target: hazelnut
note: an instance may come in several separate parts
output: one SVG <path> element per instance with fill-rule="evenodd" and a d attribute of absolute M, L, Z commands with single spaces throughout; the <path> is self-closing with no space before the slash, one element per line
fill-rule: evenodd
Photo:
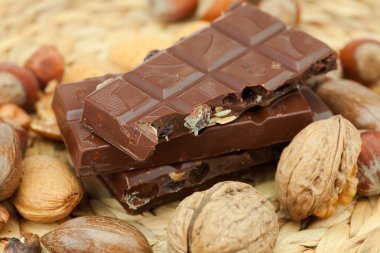
<path fill-rule="evenodd" d="M 293 220 L 301 220 L 313 215 L 323 218 L 333 215 L 337 206 L 348 204 L 356 194 L 358 179 L 356 178 L 357 168 L 357 161 L 360 151 L 361 145 L 361 141 L 359 132 L 349 121 L 338 115 L 325 120 L 313 122 L 296 135 L 289 145 L 282 153 L 277 168 L 275 179 L 277 193 L 282 209 L 289 213 Z"/>
<path fill-rule="evenodd" d="M 345 78 L 351 79 L 359 82 L 363 84 L 368 85 L 375 82 L 380 79 L 380 41 L 375 40 L 373 39 L 363 38 L 361 39 L 357 39 L 350 42 L 340 51 L 340 58 L 342 62 L 344 74 Z"/>
<path fill-rule="evenodd" d="M 203 20 L 210 21 L 210 22 L 217 18 L 225 12 L 229 10 L 232 6 L 239 3 L 246 2 L 246 0 L 199 0 L 196 16 Z"/>
<path fill-rule="evenodd" d="M 317 93 L 322 100 L 329 106 L 333 113 L 340 114 L 346 118 L 359 129 L 363 129 L 380 130 L 380 96 L 361 84 L 348 80 L 335 80 L 324 83 L 317 88 Z"/>
<path fill-rule="evenodd" d="M 0 106 L 0 116 L 6 117 L 15 122 L 24 128 L 28 128 L 30 124 L 31 120 L 31 117 L 21 108 L 15 104 L 11 103 L 7 103 Z"/>
<path fill-rule="evenodd" d="M 230 181 L 216 184 L 208 190 L 194 193 L 182 201 L 175 211 L 169 222 L 167 232 L 167 240 L 169 253 L 198 252 L 210 253 L 213 252 L 223 253 L 242 252 L 270 252 L 275 245 L 279 230 L 278 220 L 274 208 L 269 201 L 251 186 L 244 183 Z"/>
<path fill-rule="evenodd" d="M 259 9 L 260 9 L 266 12 L 279 19 L 287 25 L 290 26 L 294 26 L 300 23 L 301 11 L 300 5 L 297 0 L 261 0 L 258 4 Z"/>
<path fill-rule="evenodd" d="M 7 238 L 7 244 L 6 244 L 4 249 L 4 253 L 41 253 L 42 249 L 41 248 L 39 237 L 38 235 L 29 233 L 25 233 L 20 239 L 16 238 Z"/>
<path fill-rule="evenodd" d="M 28 132 L 18 124 L 15 122 L 5 117 L 0 116 L 0 123 L 3 123 L 8 125 L 12 127 L 16 134 L 18 138 L 21 148 L 23 154 L 25 153 L 28 145 Z"/>
<path fill-rule="evenodd" d="M 25 67 L 33 72 L 40 82 L 41 88 L 44 88 L 49 81 L 54 80 L 61 80 L 64 72 L 64 59 L 60 52 L 57 49 L 57 48 L 51 45 L 43 45 L 33 53 L 27 61 Z"/>
<path fill-rule="evenodd" d="M 0 99 L 0 104 L 12 102 L 24 107 L 25 108 L 31 110 L 34 104 L 37 99 L 38 87 L 39 87 L 38 82 L 35 76 L 28 70 L 12 64 L 2 63 L 0 66 L 0 88 L 1 92 Z M 8 75 L 4 74 L 8 72 Z M 10 75 L 14 77 L 12 79 Z"/>
<path fill-rule="evenodd" d="M 22 171 L 21 167 L 22 155 L 21 149 L 18 138 L 15 132 L 12 127 L 4 123 L 0 123 L 0 169 L 0 202 L 12 196 L 19 184 L 21 176 Z"/>
<path fill-rule="evenodd" d="M 79 202 L 83 195 L 83 190 L 79 180 L 68 166 L 57 159 L 49 156 L 28 156 L 22 163 L 22 178 L 19 186 L 12 201 L 17 210 L 23 217 L 32 221 L 45 223 L 56 221 L 65 217 L 70 213 Z"/>
<path fill-rule="evenodd" d="M 125 221 L 114 218 L 97 216 L 84 216 L 67 221 L 54 230 L 43 236 L 41 239 L 42 244 L 51 252 L 75 252 L 80 253 L 93 252 L 112 253 L 116 252 L 133 253 L 151 253 L 153 252 L 145 236 L 137 229 Z"/>
<path fill-rule="evenodd" d="M 358 177 L 359 181 L 358 188 L 358 194 L 365 196 L 370 196 L 380 194 L 380 132 L 370 130 L 361 132 L 362 146 L 358 161 Z"/>
<path fill-rule="evenodd" d="M 158 17 L 160 20 L 165 21 L 175 21 L 183 19 L 189 16 L 193 13 L 197 6 L 197 0 L 150 0 L 149 3 L 154 15 Z"/>

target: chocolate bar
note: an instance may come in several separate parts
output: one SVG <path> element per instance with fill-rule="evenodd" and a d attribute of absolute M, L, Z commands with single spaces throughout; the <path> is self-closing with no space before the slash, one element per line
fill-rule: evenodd
<path fill-rule="evenodd" d="M 171 47 L 152 56 L 145 62 L 131 71 L 122 75 L 105 81 L 97 90 L 86 97 L 82 119 L 82 123 L 89 129 L 136 160 L 146 160 L 152 153 L 158 143 L 192 132 L 196 135 L 201 129 L 218 124 L 226 124 L 238 118 L 245 110 L 257 106 L 267 106 L 270 102 L 302 84 L 311 76 L 324 73 L 336 67 L 336 54 L 326 44 L 295 28 L 286 28 L 283 23 L 249 4 L 243 4 L 227 13 L 215 21 L 208 27 L 178 42 Z"/>
<path fill-rule="evenodd" d="M 118 172 L 140 168 L 144 168 L 204 158 L 241 150 L 259 148 L 289 141 L 302 129 L 313 121 L 314 114 L 329 113 L 328 109 L 313 92 L 305 88 L 301 93 L 295 92 L 290 93 L 275 101 L 268 107 L 249 110 L 237 120 L 227 125 L 205 129 L 198 137 L 189 134 L 159 144 L 151 157 L 141 162 L 135 160 L 82 127 L 79 121 L 83 106 L 83 98 L 95 89 L 100 80 L 106 80 L 105 76 L 86 80 L 75 84 L 61 85 L 57 87 L 53 102 L 53 108 L 57 117 L 57 121 L 69 151 L 78 175 L 83 176 Z M 302 96 L 310 93 L 309 97 L 315 97 L 315 101 L 309 105 Z"/>
<path fill-rule="evenodd" d="M 152 208 L 171 201 L 177 200 L 196 191 L 207 188 L 212 184 L 222 180 L 231 179 L 233 175 L 246 169 L 278 159 L 285 145 L 278 145 L 261 149 L 245 151 L 207 159 L 187 162 L 171 165 L 166 165 L 158 167 L 105 175 L 99 176 L 115 196 L 123 205 L 127 212 L 133 214 L 137 214 Z"/>

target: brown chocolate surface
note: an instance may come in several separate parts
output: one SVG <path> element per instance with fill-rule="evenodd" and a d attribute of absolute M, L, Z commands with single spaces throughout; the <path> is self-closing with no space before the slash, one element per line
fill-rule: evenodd
<path fill-rule="evenodd" d="M 214 127 L 206 129 L 197 136 L 189 134 L 159 144 L 151 157 L 142 162 L 135 160 L 82 127 L 79 121 L 84 97 L 95 89 L 97 84 L 106 78 L 103 77 L 90 79 L 74 84 L 62 85 L 57 87 L 53 103 L 53 108 L 57 117 L 57 120 L 78 175 L 83 176 L 119 172 L 140 168 L 144 168 L 187 161 L 220 155 L 226 153 L 242 150 L 259 148 L 285 142 L 289 142 L 300 130 L 313 121 L 314 115 L 326 114 L 326 117 L 331 115 L 325 105 L 308 89 L 304 88 L 301 93 L 295 92 L 290 93 L 275 101 L 269 107 L 253 109 L 246 112 L 237 120 L 227 125 Z M 313 102 L 309 105 L 304 98 L 307 94 Z"/>
<path fill-rule="evenodd" d="M 336 54 L 326 44 L 295 28 L 287 28 L 280 21 L 248 4 L 243 4 L 214 21 L 210 26 L 178 42 L 168 49 L 156 54 L 139 66 L 127 73 L 109 80 L 100 88 L 86 97 L 82 119 L 82 123 L 89 129 L 136 160 L 146 160 L 160 142 L 192 132 L 196 135 L 203 128 L 232 121 L 246 110 L 258 105 L 266 106 L 273 100 L 283 95 L 301 84 L 311 76 L 326 72 L 336 67 Z"/>
<path fill-rule="evenodd" d="M 129 213 L 136 214 L 149 209 L 171 201 L 178 200 L 190 194 L 194 191 L 203 189 L 218 181 L 231 179 L 233 174 L 246 169 L 275 160 L 279 157 L 284 145 L 278 145 L 276 146 L 229 154 L 217 157 L 187 162 L 171 165 L 166 165 L 153 168 L 143 169 L 121 173 L 102 175 L 100 176 L 103 181 Z"/>

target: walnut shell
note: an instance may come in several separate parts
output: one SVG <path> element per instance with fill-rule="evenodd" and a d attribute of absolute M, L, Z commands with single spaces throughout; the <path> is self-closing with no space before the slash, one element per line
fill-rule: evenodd
<path fill-rule="evenodd" d="M 83 195 L 83 190 L 80 182 L 69 167 L 56 158 L 48 156 L 29 156 L 22 162 L 23 170 L 20 184 L 12 201 L 18 211 L 24 218 L 38 222 L 51 222 L 56 221 L 65 217 L 70 213 L 79 202 Z"/>
<path fill-rule="evenodd" d="M 312 215 L 320 217 L 327 217 L 332 215 L 339 204 L 348 204 L 356 193 L 358 179 L 356 178 L 357 168 L 357 162 L 361 147 L 361 140 L 359 132 L 350 122 L 341 116 L 337 115 L 328 119 L 315 122 L 308 126 L 299 133 L 281 155 L 276 174 L 276 186 L 278 195 L 282 208 L 289 212 L 293 220 L 300 220 Z"/>
<path fill-rule="evenodd" d="M 4 123 L 0 123 L 0 201 L 4 200 L 12 196 L 19 184 L 21 176 L 21 171 L 22 153 L 19 141 L 17 136 L 15 132 L 12 127 Z"/>
<path fill-rule="evenodd" d="M 152 250 L 147 240 L 140 231 L 125 221 L 114 218 L 97 216 L 92 216 L 88 217 L 81 217 L 69 220 L 64 223 L 56 229 L 43 236 L 41 239 L 42 244 L 51 252 L 74 252 L 79 253 L 83 252 L 115 253 L 113 252 L 136 253 L 152 253 Z"/>
<path fill-rule="evenodd" d="M 169 223 L 167 233 L 167 240 L 169 252 L 174 253 L 195 252 L 209 253 L 214 252 L 222 253 L 243 252 L 254 252 L 258 253 L 271 252 L 276 242 L 279 230 L 278 220 L 274 208 L 269 201 L 251 186 L 247 184 L 238 182 L 222 182 L 215 185 L 208 190 L 201 192 L 197 192 L 186 198 L 180 203 L 173 215 Z"/>

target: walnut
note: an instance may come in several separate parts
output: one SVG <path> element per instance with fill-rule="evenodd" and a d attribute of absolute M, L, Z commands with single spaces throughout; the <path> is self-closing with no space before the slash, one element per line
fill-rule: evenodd
<path fill-rule="evenodd" d="M 336 208 L 339 204 L 343 205 L 348 204 L 356 193 L 358 181 L 356 177 L 357 171 L 357 162 L 361 147 L 361 139 L 358 130 L 346 119 L 339 115 L 325 120 L 321 120 L 313 123 L 308 126 L 297 135 L 281 155 L 276 174 L 276 186 L 278 195 L 282 208 L 286 210 L 294 220 L 300 220 L 312 215 L 323 218 L 333 215 Z"/>
<path fill-rule="evenodd" d="M 196 192 L 182 201 L 177 208 L 170 221 L 168 227 L 167 236 L 168 248 L 170 253 L 197 252 L 207 253 L 216 252 L 220 253 L 239 252 L 254 252 L 258 253 L 271 252 L 276 242 L 279 230 L 279 227 L 274 207 L 258 192 L 250 185 L 243 183 L 230 181 L 218 183 L 208 190 L 201 192 Z"/>

